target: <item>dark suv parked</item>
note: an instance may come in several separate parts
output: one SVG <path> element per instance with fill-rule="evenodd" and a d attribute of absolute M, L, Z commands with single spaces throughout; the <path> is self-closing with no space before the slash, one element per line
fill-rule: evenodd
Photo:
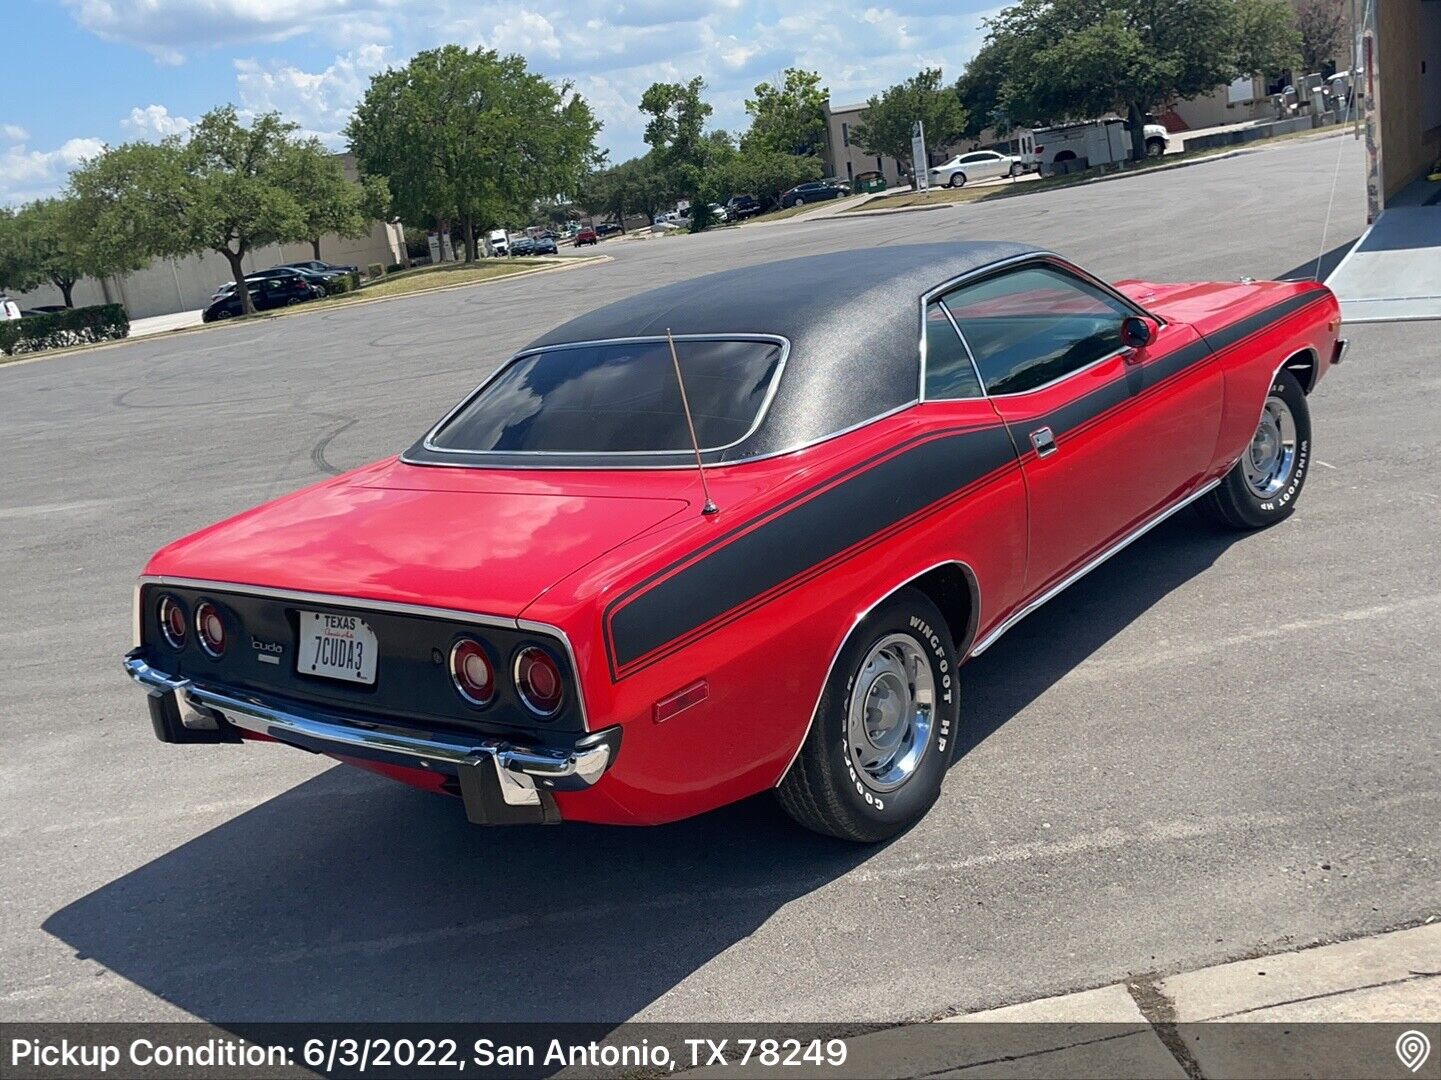
<path fill-rule="evenodd" d="M 255 310 L 266 310 L 298 304 L 324 295 L 324 290 L 298 273 L 280 276 L 271 272 L 264 276 L 252 276 L 245 279 Z M 202 313 L 203 321 L 208 322 L 240 315 L 243 309 L 237 290 L 233 286 L 214 297 Z"/>
<path fill-rule="evenodd" d="M 781 208 L 788 208 L 796 205 L 833 199 L 849 194 L 849 188 L 835 180 L 822 180 L 801 184 L 783 193 L 781 200 Z"/>
<path fill-rule="evenodd" d="M 762 207 L 757 199 L 749 195 L 737 195 L 728 200 L 725 206 L 729 221 L 737 221 L 761 213 Z"/>

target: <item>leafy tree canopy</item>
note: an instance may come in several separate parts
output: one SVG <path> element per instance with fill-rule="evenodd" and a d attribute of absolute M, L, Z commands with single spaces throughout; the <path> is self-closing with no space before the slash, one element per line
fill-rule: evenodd
<path fill-rule="evenodd" d="M 1286 0 L 1020 0 L 991 20 L 984 54 L 988 65 L 1000 78 L 999 106 L 1016 122 L 1039 123 L 1095 117 L 1116 109 L 1127 113 L 1136 156 L 1144 155 L 1144 114 L 1156 105 L 1209 92 L 1241 75 L 1290 67 L 1297 57 L 1298 37 Z"/>
<path fill-rule="evenodd" d="M 851 138 L 869 154 L 890 156 L 901 162 L 925 169 L 928 163 L 911 163 L 912 126 L 917 120 L 923 123 L 928 148 L 944 146 L 956 142 L 966 132 L 967 112 L 953 86 L 943 86 L 941 68 L 930 68 L 868 100 L 865 112 L 851 130 Z"/>
<path fill-rule="evenodd" d="M 212 249 L 227 258 L 237 284 L 244 279 L 243 257 L 256 247 L 308 238 L 307 212 L 296 190 L 298 176 L 313 166 L 308 159 L 325 152 L 314 144 L 294 139 L 295 126 L 271 112 L 258 117 L 246 128 L 231 105 L 207 112 L 184 139 L 176 135 L 157 144 L 133 143 L 111 149 L 74 171 L 70 181 L 82 214 L 94 223 L 98 256 L 120 262 L 135 256 L 181 256 Z M 247 290 L 239 289 L 245 311 L 253 310 Z"/>
<path fill-rule="evenodd" d="M 586 102 L 567 84 L 557 85 L 528 69 L 523 57 L 452 45 L 416 54 L 405 67 L 376 74 L 345 130 L 364 173 L 386 178 L 394 212 L 406 223 L 420 227 L 443 227 L 458 219 L 466 238 L 468 259 L 475 256 L 475 231 L 527 216 L 536 202 L 575 195 L 598 159 L 594 141 L 600 127 Z"/>
<path fill-rule="evenodd" d="M 654 83 L 642 95 L 640 109 L 650 117 L 645 128 L 645 141 L 652 149 L 650 155 L 667 188 L 675 197 L 686 199 L 692 204 L 692 230 L 705 229 L 710 223 L 710 215 L 705 197 L 706 169 L 715 163 L 716 157 L 735 150 L 727 135 L 717 139 L 704 133 L 704 125 L 713 108 L 700 97 L 705 85 L 703 79 L 698 76 L 685 83 Z"/>
<path fill-rule="evenodd" d="M 5 211 L 0 217 L 0 287 L 23 291 L 48 282 L 60 290 L 65 306 L 73 307 L 73 287 L 84 277 L 102 277 L 142 266 L 145 258 L 130 252 L 118 259 L 108 257 L 96 241 L 96 225 L 83 213 L 75 197 L 64 195 L 27 204 L 17 212 Z"/>
<path fill-rule="evenodd" d="M 1296 7 L 1296 21 L 1300 39 L 1301 62 L 1305 73 L 1320 72 L 1327 65 L 1335 62 L 1346 53 L 1347 19 L 1342 0 L 1300 0 Z"/>
<path fill-rule="evenodd" d="M 291 189 L 299 201 L 305 218 L 305 237 L 312 245 L 314 259 L 321 260 L 321 236 L 334 234 L 344 237 L 359 237 L 366 234 L 374 222 L 388 217 L 390 202 L 388 184 L 383 177 L 365 176 L 360 184 L 346 179 L 340 160 L 314 139 L 298 144 Z"/>
<path fill-rule="evenodd" d="M 825 106 L 829 95 L 817 73 L 799 68 L 787 68 L 778 83 L 763 83 L 755 87 L 754 97 L 746 100 L 746 111 L 752 118 L 750 128 L 740 141 L 743 150 L 769 151 L 798 156 L 821 156 L 826 144 Z"/>

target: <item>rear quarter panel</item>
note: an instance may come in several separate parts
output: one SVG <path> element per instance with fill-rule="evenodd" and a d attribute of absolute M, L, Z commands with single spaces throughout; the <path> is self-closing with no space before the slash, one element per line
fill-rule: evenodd
<path fill-rule="evenodd" d="M 613 820 L 617 809 L 635 823 L 655 823 L 690 816 L 763 791 L 778 783 L 805 736 L 833 658 L 862 613 L 904 582 L 943 562 L 966 562 L 981 583 L 978 620 L 982 628 L 997 621 L 1022 586 L 1025 566 L 1024 494 L 1020 472 L 1002 427 L 985 402 L 976 402 L 970 420 L 948 413 L 942 426 L 930 406 L 918 406 L 849 436 L 767 462 L 709 471 L 717 515 L 676 518 L 546 592 L 522 616 L 563 626 L 575 645 L 593 728 L 620 722 L 625 729 L 616 763 L 600 784 L 588 791 L 556 794 L 563 816 L 575 820 Z M 617 656 L 609 639 L 618 602 L 665 579 L 698 553 L 754 536 L 776 529 L 773 562 L 806 567 L 778 582 L 769 559 L 748 559 L 736 573 L 757 575 L 753 585 L 737 580 L 734 596 L 745 600 L 715 616 L 705 594 L 728 583 L 725 575 L 698 581 L 692 630 L 642 655 Z M 849 484 L 862 484 L 866 500 L 876 500 L 875 519 L 892 523 L 837 552 L 825 531 L 790 531 L 788 516 Z M 932 471 L 924 474 L 925 495 L 902 491 L 904 467 L 883 475 L 878 467 L 924 444 L 941 454 L 937 431 L 956 433 L 956 479 Z M 700 680 L 708 683 L 708 699 L 660 724 L 654 721 L 655 702 Z M 1010 457 L 971 481 L 963 479 L 996 449 L 998 437 Z M 913 502 L 946 487 L 945 497 L 912 511 Z"/>

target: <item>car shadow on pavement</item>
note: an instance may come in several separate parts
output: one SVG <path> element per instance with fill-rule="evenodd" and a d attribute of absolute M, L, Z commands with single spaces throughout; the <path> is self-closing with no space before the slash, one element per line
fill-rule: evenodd
<path fill-rule="evenodd" d="M 610 1024 L 632 1018 L 721 953 L 743 941 L 781 906 L 845 874 L 878 851 L 802 832 L 765 796 L 689 821 L 649 830 L 570 825 L 482 829 L 467 824 L 458 801 L 411 789 L 338 765 L 64 907 L 42 926 L 77 952 L 199 1018 L 227 1026 L 258 1021 L 584 1021 Z M 704 1002 L 691 1001 L 689 1019 L 705 1019 Z M 266 748 L 245 747 L 261 769 Z"/>
<path fill-rule="evenodd" d="M 996 644 L 964 667 L 962 674 L 962 721 L 957 760 L 978 745 L 1167 594 L 1208 569 L 1225 550 L 1249 534 L 1218 527 L 1190 509 L 1161 524 L 1044 605 L 1006 633 Z"/>
<path fill-rule="evenodd" d="M 573 825 L 486 830 L 467 825 L 458 802 L 414 790 L 338 765 L 56 911 L 43 927 L 76 951 L 200 1019 L 231 1026 L 263 1021 L 625 1021 L 640 1014 L 724 951 L 739 945 L 785 904 L 839 879 L 881 850 L 829 840 L 796 828 L 766 796 L 684 822 L 646 830 Z M 1186 514 L 1156 530 L 1016 628 L 966 670 L 966 746 L 975 746 L 1172 589 L 1206 569 L 1239 534 L 1218 532 Z M 655 1019 L 706 1019 L 706 1000 L 698 990 L 649 1013 Z M 263 769 L 265 747 L 226 751 L 251 754 Z"/>

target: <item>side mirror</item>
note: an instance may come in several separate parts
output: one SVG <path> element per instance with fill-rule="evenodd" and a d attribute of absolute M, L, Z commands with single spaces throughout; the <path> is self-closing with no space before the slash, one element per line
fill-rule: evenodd
<path fill-rule="evenodd" d="M 1132 349 L 1141 349 L 1150 344 L 1155 338 L 1155 328 L 1149 320 L 1138 316 L 1128 316 L 1123 319 L 1120 326 L 1120 337 L 1123 345 Z"/>

